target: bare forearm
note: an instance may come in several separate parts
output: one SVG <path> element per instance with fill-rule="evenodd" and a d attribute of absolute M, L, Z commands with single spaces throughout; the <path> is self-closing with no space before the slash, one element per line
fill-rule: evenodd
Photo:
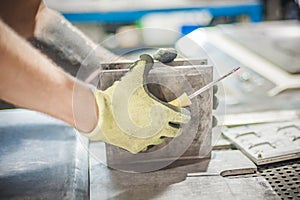
<path fill-rule="evenodd" d="M 95 103 L 92 94 L 87 86 L 78 82 L 52 63 L 44 56 L 23 39 L 19 36 L 4 23 L 0 19 L 0 65 L 1 69 L 0 78 L 0 98 L 22 107 L 37 110 L 53 116 L 62 120 L 84 131 L 90 131 L 95 126 L 96 120 Z M 77 110 L 84 111 L 81 115 L 87 117 L 83 120 L 79 119 L 75 121 L 72 108 L 73 104 L 72 100 L 73 96 L 73 90 L 75 83 L 80 93 L 84 93 L 84 95 L 77 95 L 79 99 L 77 99 L 78 105 L 76 106 L 86 106 L 85 109 L 79 109 Z"/>

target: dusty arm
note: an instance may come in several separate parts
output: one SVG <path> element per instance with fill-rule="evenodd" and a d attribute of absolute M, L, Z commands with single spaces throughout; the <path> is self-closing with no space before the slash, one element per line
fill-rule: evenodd
<path fill-rule="evenodd" d="M 60 66 L 73 75 L 75 75 L 79 67 L 83 64 L 89 66 L 100 67 L 100 62 L 106 62 L 118 59 L 119 57 L 101 46 L 96 44 L 88 38 L 79 30 L 70 23 L 59 13 L 46 7 L 42 3 L 36 17 L 36 22 L 35 26 L 33 43 L 56 62 Z M 93 50 L 97 47 L 97 51 Z"/>
<path fill-rule="evenodd" d="M 80 130 L 87 132 L 90 131 L 95 127 L 97 119 L 95 102 L 93 94 L 87 86 L 79 82 L 55 65 L 46 57 L 33 47 L 3 22 L 0 19 L 0 66 L 1 70 L 0 77 L 0 98 L 19 106 L 40 111 L 60 119 L 76 127 Z M 77 100 L 77 110 L 80 114 L 75 123 L 72 110 L 73 102 L 73 88 L 75 84 L 78 85 L 78 94 L 82 94 L 76 96 Z"/>

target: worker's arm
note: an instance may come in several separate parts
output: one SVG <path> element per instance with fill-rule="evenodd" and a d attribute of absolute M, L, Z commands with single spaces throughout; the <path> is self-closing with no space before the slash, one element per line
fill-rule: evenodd
<path fill-rule="evenodd" d="M 105 91 L 101 91 L 97 90 L 92 92 L 88 86 L 76 80 L 72 77 L 53 64 L 42 54 L 7 26 L 4 22 L 0 21 L 0 98 L 13 103 L 19 106 L 40 111 L 62 120 L 70 124 L 86 134 L 90 139 L 103 141 L 123 148 L 133 153 L 136 153 L 147 148 L 147 146 L 159 144 L 164 141 L 164 137 L 176 137 L 180 132 L 180 123 L 187 123 L 190 117 L 188 111 L 164 103 L 153 97 L 144 87 L 147 75 L 153 65 L 153 61 L 151 57 L 147 55 L 142 56 L 140 60 L 136 62 L 130 73 Z M 129 101 L 127 107 L 123 103 Z M 152 119 L 156 119 L 154 123 Z"/>
<path fill-rule="evenodd" d="M 69 22 L 59 13 L 53 10 L 48 8 L 42 3 L 37 13 L 34 34 L 34 38 L 49 48 L 53 49 L 59 53 L 59 55 L 55 54 L 56 58 L 54 60 L 59 56 L 63 58 L 68 60 L 72 64 L 74 68 L 78 68 L 84 62 L 85 66 L 101 67 L 100 64 L 102 62 L 107 62 L 116 60 L 121 58 L 114 54 L 103 47 L 93 42 L 80 31 Z"/>
<path fill-rule="evenodd" d="M 88 38 L 79 30 L 70 23 L 59 13 L 51 9 L 47 8 L 41 0 L 27 0 L 25 5 L 23 0 L 2 0 L 0 3 L 0 15 L 3 21 L 7 24 L 21 36 L 26 39 L 29 39 L 47 55 L 61 67 L 65 68 L 73 75 L 75 75 L 77 70 L 83 63 L 87 66 L 93 66 L 94 68 L 101 67 L 100 62 L 107 62 L 117 60 L 124 60 L 101 46 L 96 44 Z"/>
<path fill-rule="evenodd" d="M 85 132 L 91 131 L 95 127 L 97 119 L 95 102 L 93 94 L 87 86 L 77 81 L 51 62 L 45 56 L 35 49 L 26 41 L 2 21 L 0 19 L 0 66 L 1 70 L 0 77 L 0 98 L 19 106 L 40 111 L 60 119 Z M 76 124 L 73 116 L 72 107 L 73 89 L 74 85 L 77 85 L 78 92 L 76 96 L 77 100 L 76 102 L 77 110 L 81 115 L 76 120 Z"/>

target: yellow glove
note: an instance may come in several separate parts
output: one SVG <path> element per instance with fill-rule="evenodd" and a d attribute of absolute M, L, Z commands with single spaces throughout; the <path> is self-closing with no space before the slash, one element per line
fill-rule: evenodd
<path fill-rule="evenodd" d="M 153 65 L 153 59 L 148 55 L 142 55 L 140 60 L 136 61 L 130 69 L 130 72 L 123 77 L 120 81 L 116 81 L 113 85 L 104 91 L 96 90 L 95 95 L 99 113 L 97 126 L 90 134 L 84 134 L 92 140 L 102 141 L 125 149 L 132 153 L 137 153 L 145 149 L 150 145 L 156 145 L 162 143 L 165 137 L 175 137 L 180 134 L 180 123 L 187 123 L 190 119 L 190 112 L 183 108 L 179 108 L 167 103 L 161 101 L 148 92 L 146 85 L 146 78 Z"/>

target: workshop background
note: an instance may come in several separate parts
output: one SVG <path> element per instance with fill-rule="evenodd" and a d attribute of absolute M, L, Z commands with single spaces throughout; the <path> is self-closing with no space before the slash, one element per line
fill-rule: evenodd
<path fill-rule="evenodd" d="M 213 74 L 210 81 L 238 66 L 242 67 L 236 74 L 221 82 L 210 97 L 214 108 L 209 111 L 213 118 L 214 123 L 218 125 L 205 133 L 211 144 L 204 146 L 209 153 L 197 160 L 182 159 L 179 164 L 148 173 L 128 173 L 108 168 L 91 155 L 106 149 L 106 156 L 114 156 L 120 159 L 124 154 L 114 155 L 115 149 L 109 146 L 99 147 L 81 138 L 73 129 L 62 122 L 39 113 L 15 107 L 1 100 L 0 107 L 0 199 L 198 199 L 300 199 L 300 22 L 300 10 L 297 2 L 293 0 L 216 0 L 212 1 L 200 0 L 147 1 L 143 0 L 45 0 L 46 5 L 60 12 L 92 41 L 129 60 L 136 60 L 141 53 L 153 54 L 155 49 L 168 47 L 176 48 L 181 59 L 200 60 L 199 66 L 208 70 L 213 67 Z M 82 63 L 71 59 L 63 52 L 44 42 L 33 38 L 30 42 L 46 54 L 56 63 L 75 77 Z M 210 80 L 202 74 L 198 76 L 206 82 Z"/>

